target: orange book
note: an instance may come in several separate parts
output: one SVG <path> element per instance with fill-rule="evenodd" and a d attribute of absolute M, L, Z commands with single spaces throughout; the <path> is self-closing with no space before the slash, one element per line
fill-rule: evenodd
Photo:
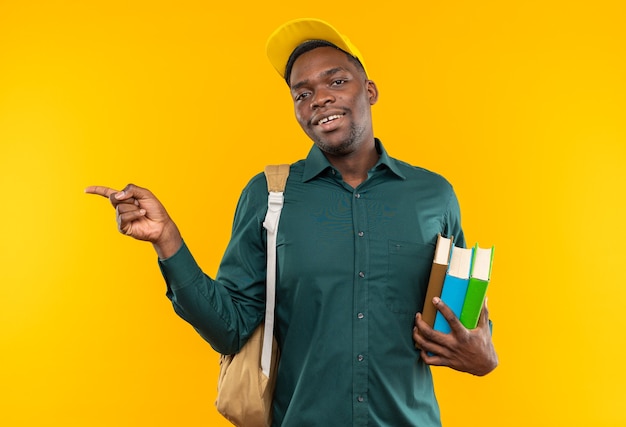
<path fill-rule="evenodd" d="M 434 324 L 437 310 L 432 303 L 432 298 L 441 296 L 442 289 L 444 280 L 448 267 L 453 240 L 453 236 L 446 238 L 438 234 L 434 257 L 422 313 L 422 319 L 432 328 Z"/>

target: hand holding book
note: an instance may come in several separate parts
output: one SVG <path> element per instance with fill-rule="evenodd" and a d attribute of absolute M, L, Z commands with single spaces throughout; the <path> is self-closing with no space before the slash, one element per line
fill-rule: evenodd
<path fill-rule="evenodd" d="M 473 248 L 462 248 L 453 246 L 453 237 L 445 238 L 439 234 L 436 246 L 434 259 L 425 300 L 422 317 L 424 321 L 436 330 L 446 333 L 450 333 L 450 325 L 440 312 L 436 310 L 432 302 L 434 297 L 440 297 L 466 328 L 472 329 L 476 328 L 489 283 L 493 259 L 494 247 L 488 248 L 480 248 L 477 243 Z"/>
<path fill-rule="evenodd" d="M 485 375 L 493 370 L 498 364 L 498 359 L 491 336 L 488 311 L 485 303 L 482 308 L 477 327 L 473 329 L 468 329 L 462 325 L 459 319 L 452 311 L 440 298 L 436 297 L 432 300 L 438 310 L 451 326 L 451 332 L 446 334 L 434 330 L 423 321 L 419 312 L 416 316 L 415 325 L 413 336 L 416 346 L 420 350 L 420 357 L 426 364 L 436 366 L 445 366 L 459 371 L 466 372 L 479 376 Z"/>
<path fill-rule="evenodd" d="M 452 245 L 453 237 L 447 238 L 439 235 L 424 305 L 423 312 L 416 315 L 413 337 L 417 349 L 421 349 L 420 356 L 426 364 L 446 367 L 480 376 L 491 372 L 498 364 L 498 358 L 491 339 L 491 331 L 486 302 L 486 292 L 490 277 L 494 248 L 483 249 L 476 245 L 471 248 L 459 248 Z"/>

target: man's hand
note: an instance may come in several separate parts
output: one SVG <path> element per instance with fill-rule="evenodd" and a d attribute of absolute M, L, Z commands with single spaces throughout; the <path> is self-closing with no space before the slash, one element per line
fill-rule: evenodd
<path fill-rule="evenodd" d="M 446 334 L 433 330 L 421 317 L 421 312 L 416 315 L 413 337 L 417 348 L 421 349 L 421 356 L 426 364 L 438 366 L 447 366 L 456 370 L 470 373 L 479 377 L 487 374 L 497 367 L 498 360 L 491 337 L 487 305 L 485 300 L 477 327 L 471 330 L 465 328 L 449 307 L 439 298 L 434 298 L 433 303 L 450 325 L 452 333 Z"/>
<path fill-rule="evenodd" d="M 174 254 L 180 247 L 182 243 L 182 238 L 176 226 L 161 203 L 149 190 L 130 184 L 120 191 L 102 186 L 89 186 L 84 191 L 89 194 L 96 194 L 108 198 L 115 210 L 119 231 L 136 239 L 151 242 L 157 252 L 159 258 L 164 259 Z"/>

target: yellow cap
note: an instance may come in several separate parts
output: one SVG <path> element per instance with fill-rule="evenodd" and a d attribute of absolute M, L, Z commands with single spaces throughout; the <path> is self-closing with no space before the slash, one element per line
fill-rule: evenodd
<path fill-rule="evenodd" d="M 361 54 L 357 48 L 350 42 L 348 38 L 340 33 L 332 26 L 326 22 L 318 19 L 310 18 L 303 18 L 290 21 L 277 28 L 268 39 L 266 46 L 267 55 L 271 63 L 281 76 L 284 78 L 288 59 L 295 48 L 304 42 L 311 40 L 323 40 L 331 43 L 355 57 L 359 60 L 365 69 L 365 65 Z"/>

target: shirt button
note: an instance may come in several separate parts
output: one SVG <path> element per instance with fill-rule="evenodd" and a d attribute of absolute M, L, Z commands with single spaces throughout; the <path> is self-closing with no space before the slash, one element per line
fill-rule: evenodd
<path fill-rule="evenodd" d="M 357 199 L 361 197 L 360 193 L 356 193 L 355 195 L 355 199 L 356 197 Z"/>
<path fill-rule="evenodd" d="M 364 401 L 364 397 L 362 396 L 358 396 L 357 399 L 358 402 L 362 402 Z"/>
<path fill-rule="evenodd" d="M 357 358 L 358 361 L 360 362 L 364 360 L 364 356 L 362 355 L 358 355 Z"/>
<path fill-rule="evenodd" d="M 364 272 L 359 272 L 359 277 L 364 278 L 365 276 Z"/>
<path fill-rule="evenodd" d="M 357 314 L 357 318 L 359 319 L 363 319 L 364 318 L 364 314 L 360 312 L 360 313 Z"/>
<path fill-rule="evenodd" d="M 364 232 L 363 231 L 359 231 L 358 234 L 359 237 L 363 237 L 364 236 Z"/>

